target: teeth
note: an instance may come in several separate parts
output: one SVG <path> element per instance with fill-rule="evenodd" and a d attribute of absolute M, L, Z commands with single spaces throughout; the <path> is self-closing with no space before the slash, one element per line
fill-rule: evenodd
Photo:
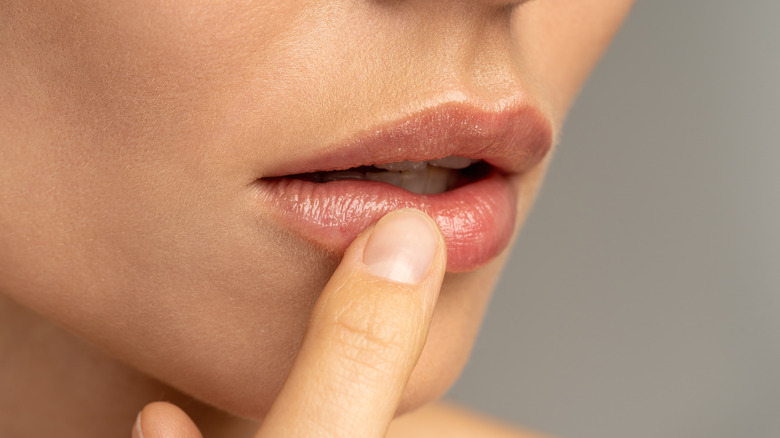
<path fill-rule="evenodd" d="M 335 172 L 327 174 L 322 178 L 322 182 L 327 182 L 345 179 L 362 179 L 390 184 L 404 189 L 417 194 L 434 194 L 443 193 L 457 181 L 458 174 L 450 169 L 431 167 L 427 167 L 423 169 L 405 172 L 393 172 L 389 171 L 373 172 L 365 172 L 364 175 L 359 172 L 347 171 L 349 172 Z"/>
<path fill-rule="evenodd" d="M 353 169 L 349 170 L 326 172 L 320 172 L 310 175 L 307 180 L 324 183 L 343 180 L 366 180 L 387 183 L 417 194 L 435 194 L 442 193 L 455 186 L 460 179 L 459 169 L 463 169 L 478 161 L 462 157 L 453 156 L 435 160 L 417 162 L 413 161 L 407 161 L 374 165 L 377 169 L 383 169 L 376 171 L 366 171 Z"/>
<path fill-rule="evenodd" d="M 341 180 L 362 180 L 366 179 L 363 172 L 346 170 L 347 171 L 343 171 L 329 172 L 325 173 L 322 178 L 322 182 L 329 182 Z"/>
<path fill-rule="evenodd" d="M 366 179 L 371 181 L 375 181 L 382 182 L 396 186 L 401 186 L 402 176 L 400 172 L 383 171 L 381 172 L 366 172 Z"/>
<path fill-rule="evenodd" d="M 401 172 L 401 182 L 400 187 L 416 194 L 426 194 L 426 184 L 428 177 L 428 171 L 426 167 L 420 170 L 405 172 Z"/>
<path fill-rule="evenodd" d="M 390 171 L 399 172 L 413 171 L 417 170 L 421 170 L 427 167 L 427 162 L 423 161 L 422 162 L 412 161 L 406 161 L 398 162 L 382 164 L 375 165 L 374 167 Z"/>
<path fill-rule="evenodd" d="M 477 162 L 477 160 L 456 156 L 451 156 L 443 158 L 427 161 L 407 161 L 379 164 L 374 165 L 374 167 L 390 171 L 400 172 L 420 170 L 428 166 L 432 166 L 453 169 L 464 169 Z"/>
<path fill-rule="evenodd" d="M 442 167 L 452 169 L 464 169 L 477 162 L 478 160 L 455 156 L 450 156 L 440 159 L 427 161 L 430 166 Z"/>
<path fill-rule="evenodd" d="M 450 170 L 442 168 L 430 167 L 432 168 L 428 168 L 425 189 L 425 193 L 442 193 L 446 191 L 451 177 L 457 180 L 457 174 Z"/>

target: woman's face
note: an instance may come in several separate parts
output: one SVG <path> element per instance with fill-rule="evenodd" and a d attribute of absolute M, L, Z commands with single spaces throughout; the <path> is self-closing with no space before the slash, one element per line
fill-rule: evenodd
<path fill-rule="evenodd" d="M 313 304 L 351 238 L 391 208 L 418 207 L 432 215 L 444 230 L 449 250 L 448 270 L 425 349 L 404 396 L 404 410 L 440 395 L 452 383 L 466 360 L 492 287 L 506 255 L 505 248 L 525 218 L 541 180 L 568 106 L 629 7 L 630 0 L 540 0 L 525 2 L 454 0 L 123 1 L 109 2 L 26 0 L 0 4 L 0 291 L 76 333 L 138 369 L 208 403 L 244 416 L 263 417 L 294 358 Z M 475 160 L 399 172 L 370 166 L 408 160 L 421 162 L 455 155 Z"/>

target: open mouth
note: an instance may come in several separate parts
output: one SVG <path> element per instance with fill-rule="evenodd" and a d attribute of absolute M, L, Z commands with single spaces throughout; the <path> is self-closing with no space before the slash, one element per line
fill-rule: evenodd
<path fill-rule="evenodd" d="M 507 175 L 485 161 L 453 156 L 440 160 L 395 162 L 333 171 L 319 171 L 258 179 L 257 186 L 261 202 L 273 207 L 284 226 L 294 230 L 302 237 L 337 252 L 342 252 L 359 233 L 391 211 L 403 208 L 414 208 L 424 211 L 436 221 L 445 236 L 448 256 L 448 272 L 463 272 L 478 268 L 497 255 L 507 244 L 514 228 L 517 198 L 514 186 L 517 175 Z"/>
<path fill-rule="evenodd" d="M 451 272 L 464 272 L 479 268 L 501 253 L 509 243 L 515 229 L 518 203 L 528 201 L 519 198 L 526 173 L 540 163 L 550 149 L 552 139 L 549 122 L 536 106 L 519 101 L 514 105 L 503 105 L 495 111 L 460 102 L 442 104 L 380 126 L 353 135 L 340 142 L 308 149 L 293 158 L 280 160 L 276 165 L 263 169 L 263 175 L 253 183 L 258 202 L 271 211 L 281 228 L 287 229 L 299 238 L 336 253 L 343 252 L 360 233 L 391 211 L 404 208 L 419 209 L 433 218 L 442 230 L 447 247 L 447 269 Z"/>
<path fill-rule="evenodd" d="M 450 191 L 483 178 L 491 172 L 492 166 L 483 161 L 456 156 L 451 156 L 443 158 L 425 161 L 405 161 L 356 167 L 344 170 L 332 171 L 325 171 L 291 175 L 281 178 L 292 178 L 317 183 L 325 183 L 348 180 L 353 181 L 371 181 L 389 184 L 416 194 L 433 195 Z"/>

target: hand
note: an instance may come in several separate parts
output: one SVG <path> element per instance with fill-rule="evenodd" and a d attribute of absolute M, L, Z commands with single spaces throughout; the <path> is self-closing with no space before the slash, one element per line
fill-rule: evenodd
<path fill-rule="evenodd" d="M 440 231 L 432 219 L 417 210 L 400 210 L 387 215 L 374 226 L 364 231 L 348 248 L 342 261 L 323 291 L 312 312 L 302 346 L 283 387 L 255 437 L 384 437 L 408 380 L 424 346 L 432 313 L 446 268 L 446 248 Z M 167 403 L 156 402 L 148 405 L 142 410 L 133 429 L 133 438 L 193 438 L 202 436 L 193 421 L 179 408 Z"/>

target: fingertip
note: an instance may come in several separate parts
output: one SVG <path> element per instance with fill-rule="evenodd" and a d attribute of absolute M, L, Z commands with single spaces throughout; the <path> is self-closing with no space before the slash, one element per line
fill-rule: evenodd
<path fill-rule="evenodd" d="M 202 438 L 201 433 L 194 423 L 186 413 L 178 407 L 170 403 L 164 402 L 153 402 L 144 407 L 138 414 L 132 433 L 132 438 Z"/>
<path fill-rule="evenodd" d="M 374 276 L 401 283 L 418 284 L 428 277 L 437 258 L 442 260 L 446 266 L 446 251 L 444 247 L 444 239 L 438 226 L 435 221 L 422 211 L 414 209 L 400 209 L 387 214 L 371 230 L 364 252 L 363 260 L 369 272 Z"/>
<path fill-rule="evenodd" d="M 143 438 L 143 433 L 141 424 L 142 420 L 142 411 L 139 411 L 133 426 L 132 431 L 131 437 L 134 438 Z"/>

